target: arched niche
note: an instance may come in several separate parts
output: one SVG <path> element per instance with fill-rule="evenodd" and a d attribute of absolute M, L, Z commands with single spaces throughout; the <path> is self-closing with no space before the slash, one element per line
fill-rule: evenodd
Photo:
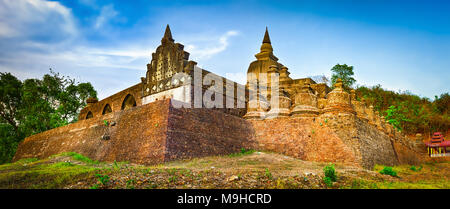
<path fill-rule="evenodd" d="M 103 115 L 109 113 L 113 112 L 112 111 L 112 109 L 110 105 L 108 104 L 106 104 L 103 109 L 102 114 Z"/>
<path fill-rule="evenodd" d="M 121 109 L 124 110 L 129 109 L 136 106 L 136 101 L 133 95 L 129 94 L 124 98 L 124 99 L 122 103 L 122 105 Z"/>
<path fill-rule="evenodd" d="M 86 116 L 86 119 L 93 118 L 93 113 L 90 111 L 89 111 Z"/>

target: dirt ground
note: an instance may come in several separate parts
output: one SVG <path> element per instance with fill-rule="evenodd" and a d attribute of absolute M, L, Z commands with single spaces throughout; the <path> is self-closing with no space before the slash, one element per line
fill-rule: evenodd
<path fill-rule="evenodd" d="M 334 165 L 337 176 L 336 182 L 325 184 L 324 179 L 324 168 L 329 163 L 324 163 L 304 161 L 275 153 L 255 151 L 248 151 L 224 156 L 217 156 L 178 161 L 152 166 L 145 166 L 121 162 L 108 163 L 96 162 L 78 154 L 63 154 L 42 160 L 32 159 L 22 160 L 12 164 L 0 165 L 0 188 L 54 188 L 77 189 L 156 189 L 179 188 L 212 188 L 216 189 L 239 188 L 312 189 L 342 189 L 351 188 L 356 189 L 399 188 L 450 188 L 450 162 L 428 163 L 416 166 L 404 165 L 392 167 L 397 175 L 392 176 L 379 173 L 386 166 L 378 165 L 372 170 L 338 164 Z"/>

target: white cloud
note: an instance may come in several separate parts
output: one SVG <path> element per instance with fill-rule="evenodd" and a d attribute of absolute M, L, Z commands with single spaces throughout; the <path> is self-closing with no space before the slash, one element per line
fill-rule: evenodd
<path fill-rule="evenodd" d="M 77 32 L 74 19 L 71 13 L 71 10 L 65 7 L 58 2 L 38 0 L 0 0 L 0 37 L 12 38 L 13 37 L 37 37 L 45 35 L 49 36 L 58 29 L 58 34 L 68 36 L 76 36 Z M 34 27 L 39 24 L 42 27 Z"/>
<path fill-rule="evenodd" d="M 0 72 L 10 72 L 22 79 L 40 77 L 44 74 L 49 73 L 48 69 L 52 68 L 63 75 L 67 75 L 81 82 L 91 82 L 98 92 L 100 100 L 123 89 L 140 82 L 139 77 L 145 76 L 146 66 L 149 62 L 156 43 L 150 43 L 147 39 L 138 41 L 116 42 L 112 41 L 107 47 L 100 47 L 88 42 L 83 36 L 82 28 L 78 28 L 77 22 L 70 8 L 65 7 L 58 2 L 39 0 L 0 0 Z M 236 36 L 239 32 L 231 30 L 221 35 L 198 39 L 191 41 L 192 45 L 186 46 L 186 51 L 190 52 L 194 60 L 207 59 L 227 49 L 231 37 Z M 110 22 L 120 20 L 119 14 L 111 4 L 102 8 L 99 15 L 88 28 L 93 27 L 104 30 Z M 85 1 L 85 3 L 96 3 L 93 1 Z"/>
<path fill-rule="evenodd" d="M 48 69 L 52 68 L 56 71 L 69 76 L 81 82 L 91 82 L 97 90 L 100 98 L 103 98 L 139 82 L 139 77 L 145 75 L 146 65 L 149 61 L 152 50 L 149 44 L 144 41 L 131 43 L 112 43 L 107 47 L 98 47 L 86 42 L 76 25 L 76 20 L 73 16 L 71 9 L 65 7 L 57 2 L 38 0 L 0 0 L 0 72 L 10 72 L 22 79 L 41 77 L 44 73 L 49 73 Z M 115 13 L 112 6 L 107 6 L 102 11 L 100 16 L 106 17 L 102 20 L 98 19 L 98 27 L 104 25 Z"/>
<path fill-rule="evenodd" d="M 188 44 L 186 47 L 186 51 L 190 52 L 194 58 L 201 60 L 202 59 L 207 59 L 223 51 L 228 47 L 229 43 L 229 38 L 235 36 L 239 34 L 238 31 L 232 30 L 230 30 L 224 34 L 219 37 L 219 38 L 212 41 L 208 41 L 205 45 L 204 43 L 200 48 L 197 44 Z"/>
<path fill-rule="evenodd" d="M 96 19 L 94 26 L 95 29 L 100 29 L 112 19 L 116 17 L 119 13 L 115 10 L 113 5 L 111 4 L 109 5 L 103 6 L 100 12 L 100 14 Z"/>

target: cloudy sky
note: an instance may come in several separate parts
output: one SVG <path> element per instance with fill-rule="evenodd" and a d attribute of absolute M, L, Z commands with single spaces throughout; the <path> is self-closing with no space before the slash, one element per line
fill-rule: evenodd
<path fill-rule="evenodd" d="M 442 93 L 449 92 L 450 64 L 450 1 L 348 1 L 344 0 L 286 1 L 245 0 L 239 1 L 155 1 L 135 0 L 131 1 L 77 0 L 48 1 L 44 0 L 0 0 L 0 72 L 10 72 L 21 79 L 38 78 L 49 72 L 49 68 L 82 82 L 91 82 L 99 93 L 100 99 L 140 82 L 140 77 L 145 76 L 146 64 L 151 60 L 151 54 L 160 43 L 166 24 L 170 24 L 174 40 L 185 45 L 185 50 L 191 53 L 190 58 L 198 62 L 200 67 L 243 83 L 248 66 L 259 50 L 266 26 L 268 26 L 275 54 L 290 71 L 293 79 L 317 75 L 331 76 L 330 70 L 336 63 L 353 65 L 357 84 L 369 86 L 380 84 L 385 88 L 397 91 L 408 90 L 415 94 L 431 98 Z"/>

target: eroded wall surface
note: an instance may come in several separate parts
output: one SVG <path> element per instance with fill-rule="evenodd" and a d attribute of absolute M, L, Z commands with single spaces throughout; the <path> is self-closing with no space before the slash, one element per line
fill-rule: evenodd
<path fill-rule="evenodd" d="M 250 139 L 255 134 L 250 122 L 234 115 L 225 113 L 220 109 L 190 108 L 175 108 L 171 105 L 169 113 L 166 151 L 166 160 L 182 159 L 215 155 L 220 155 L 238 152 L 243 148 L 249 149 L 254 147 Z"/>

